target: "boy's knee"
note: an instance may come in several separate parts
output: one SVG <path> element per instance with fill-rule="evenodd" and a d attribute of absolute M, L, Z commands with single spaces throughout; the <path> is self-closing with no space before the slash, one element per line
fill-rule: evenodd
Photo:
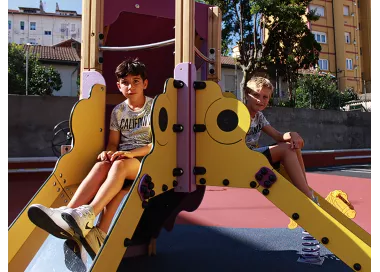
<path fill-rule="evenodd" d="M 100 170 L 109 170 L 109 169 L 111 166 L 111 162 L 107 161 L 99 161 L 101 162 L 97 162 L 95 165 L 95 167 L 99 169 Z"/>

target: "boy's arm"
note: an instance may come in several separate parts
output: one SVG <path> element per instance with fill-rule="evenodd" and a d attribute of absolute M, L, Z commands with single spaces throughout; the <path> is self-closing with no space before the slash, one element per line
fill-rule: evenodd
<path fill-rule="evenodd" d="M 304 144 L 304 142 L 301 136 L 296 132 L 290 132 L 282 133 L 278 131 L 270 125 L 266 125 L 268 126 L 263 127 L 262 131 L 263 131 L 268 135 L 274 139 L 277 143 L 282 142 L 289 142 L 292 144 L 292 148 L 303 148 Z"/>
<path fill-rule="evenodd" d="M 149 144 L 145 146 L 134 149 L 129 151 L 133 156 L 134 157 L 142 157 L 150 153 L 152 147 L 152 143 Z"/>
<path fill-rule="evenodd" d="M 105 151 L 113 151 L 113 152 L 117 151 L 120 140 L 120 131 L 109 130 L 109 138 L 107 146 Z"/>

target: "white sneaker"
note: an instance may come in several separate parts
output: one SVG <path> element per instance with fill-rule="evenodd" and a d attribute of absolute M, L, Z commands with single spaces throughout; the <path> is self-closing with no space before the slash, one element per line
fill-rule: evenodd
<path fill-rule="evenodd" d="M 51 234 L 58 238 L 65 239 L 71 239 L 74 234 L 74 230 L 62 219 L 61 215 L 63 211 L 69 211 L 72 209 L 65 206 L 58 208 L 49 208 L 44 206 L 40 204 L 34 204 L 29 207 L 28 212 L 28 216 L 32 223 Z"/>
<path fill-rule="evenodd" d="M 87 251 L 93 260 L 96 256 L 96 255 L 100 249 L 104 242 L 105 238 L 107 234 L 97 227 L 93 227 L 89 232 L 85 237 L 86 238 L 80 237 L 80 239 L 84 247 Z"/>
<path fill-rule="evenodd" d="M 62 217 L 64 221 L 66 221 L 69 226 L 80 236 L 84 238 L 94 226 L 95 215 L 92 207 L 88 205 L 82 205 L 82 206 L 62 212 Z"/>

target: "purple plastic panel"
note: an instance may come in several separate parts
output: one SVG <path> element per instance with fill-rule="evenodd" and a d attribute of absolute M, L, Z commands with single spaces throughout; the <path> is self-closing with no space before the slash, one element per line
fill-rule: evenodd
<path fill-rule="evenodd" d="M 195 124 L 195 91 L 193 86 L 196 76 L 196 69 L 193 63 L 180 63 L 175 68 L 174 73 L 174 77 L 176 80 L 180 80 L 184 82 L 184 87 L 177 90 L 177 123 L 182 124 L 184 128 L 183 132 L 177 134 L 177 167 L 183 169 L 184 173 L 183 175 L 177 177 L 178 185 L 175 189 L 176 192 L 193 192 L 196 188 L 195 176 L 193 173 L 193 169 L 195 165 L 195 134 L 193 130 L 193 124 Z"/>
<path fill-rule="evenodd" d="M 152 187 L 150 190 L 149 186 L 149 183 L 153 182 L 148 174 L 144 174 L 140 180 L 139 184 L 138 185 L 138 193 L 142 201 L 147 200 L 149 199 L 151 191 L 154 189 Z M 149 195 L 146 197 L 144 197 L 144 193 L 145 194 Z"/>
<path fill-rule="evenodd" d="M 273 171 L 270 169 L 266 167 L 262 167 L 255 175 L 255 179 L 257 180 L 259 184 L 265 188 L 269 188 L 276 182 L 277 178 Z"/>
<path fill-rule="evenodd" d="M 105 79 L 103 77 L 99 72 L 93 71 L 84 71 L 82 74 L 82 90 L 80 99 L 85 99 L 89 98 L 91 90 L 93 86 L 93 85 L 98 84 L 106 85 Z"/>

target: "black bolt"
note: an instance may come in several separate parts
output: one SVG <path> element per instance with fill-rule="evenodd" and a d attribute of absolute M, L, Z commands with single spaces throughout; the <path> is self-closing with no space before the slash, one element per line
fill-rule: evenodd
<path fill-rule="evenodd" d="M 146 185 L 142 185 L 141 188 L 141 192 L 143 193 L 147 192 L 148 189 Z"/>
<path fill-rule="evenodd" d="M 168 190 L 168 186 L 165 184 L 163 184 L 162 187 L 162 191 L 167 191 Z"/>
<path fill-rule="evenodd" d="M 260 181 L 261 179 L 262 181 L 263 175 L 262 174 L 258 173 L 255 175 L 256 180 Z"/>
<path fill-rule="evenodd" d="M 270 191 L 267 189 L 265 189 L 261 192 L 265 195 L 268 195 Z"/>
<path fill-rule="evenodd" d="M 193 169 L 193 174 L 196 175 L 202 175 L 206 174 L 206 168 L 202 167 L 198 167 L 196 165 Z"/>
<path fill-rule="evenodd" d="M 174 87 L 177 89 L 183 88 L 184 86 L 184 82 L 180 80 L 174 80 L 173 83 Z"/>
<path fill-rule="evenodd" d="M 210 74 L 214 74 L 215 72 L 216 71 L 212 68 L 209 70 Z"/>
<path fill-rule="evenodd" d="M 216 51 L 212 48 L 211 50 L 210 48 L 210 54 L 214 54 L 215 52 Z"/>
<path fill-rule="evenodd" d="M 155 192 L 156 191 L 152 190 L 150 192 L 150 197 L 154 197 L 155 196 Z"/>
<path fill-rule="evenodd" d="M 131 239 L 127 238 L 125 238 L 124 242 L 124 246 L 127 247 L 131 246 L 133 244 Z"/>
<path fill-rule="evenodd" d="M 276 179 L 277 179 L 275 175 L 271 174 L 270 176 L 269 174 L 269 180 L 272 182 L 276 181 Z"/>
<path fill-rule="evenodd" d="M 149 189 L 153 189 L 154 187 L 154 183 L 153 182 L 149 182 L 148 185 L 148 186 Z"/>
<path fill-rule="evenodd" d="M 256 188 L 257 184 L 255 181 L 251 181 L 253 182 L 250 182 L 250 187 L 252 188 Z"/>
<path fill-rule="evenodd" d="M 202 132 L 206 131 L 206 126 L 203 124 L 194 124 L 193 127 L 193 131 L 196 132 Z"/>
<path fill-rule="evenodd" d="M 293 221 L 294 220 L 298 220 L 299 218 L 299 214 L 297 213 L 293 213 L 292 216 Z"/>
<path fill-rule="evenodd" d="M 196 90 L 205 89 L 206 87 L 206 82 L 202 81 L 194 81 L 193 84 L 194 89 Z"/>
<path fill-rule="evenodd" d="M 260 169 L 260 171 L 262 175 L 266 175 L 268 172 L 267 168 L 264 168 L 264 167 Z"/>
<path fill-rule="evenodd" d="M 148 207 L 149 205 L 150 204 L 146 201 L 143 201 L 142 204 L 142 208 L 144 209 Z"/>
<path fill-rule="evenodd" d="M 149 183 L 150 182 L 152 181 L 151 177 L 148 175 L 146 175 L 144 179 L 145 179 L 145 181 Z"/>
<path fill-rule="evenodd" d="M 175 179 L 173 182 L 173 187 L 175 187 L 179 184 L 178 183 Z"/>
<path fill-rule="evenodd" d="M 360 271 L 361 269 L 361 265 L 359 263 L 355 263 L 354 266 L 353 266 L 356 271 Z"/>
<path fill-rule="evenodd" d="M 224 179 L 223 181 L 223 185 L 228 186 L 229 184 L 229 180 L 228 179 Z"/>
<path fill-rule="evenodd" d="M 99 63 L 102 64 L 104 60 L 103 57 L 99 57 L 98 60 Z"/>
<path fill-rule="evenodd" d="M 182 176 L 183 174 L 183 169 L 181 168 L 174 168 L 173 171 L 173 176 Z"/>
<path fill-rule="evenodd" d="M 206 182 L 205 178 L 201 178 L 199 181 L 201 185 L 202 183 L 202 185 L 206 184 Z"/>
<path fill-rule="evenodd" d="M 173 132 L 182 132 L 184 129 L 183 125 L 179 124 L 173 124 Z"/>
<path fill-rule="evenodd" d="M 329 239 L 327 237 L 323 237 L 321 240 L 323 244 L 328 244 L 329 243 Z"/>
<path fill-rule="evenodd" d="M 264 183 L 265 187 L 270 188 L 272 184 L 269 180 L 268 180 L 264 181 Z"/>
<path fill-rule="evenodd" d="M 99 34 L 99 39 L 102 40 L 104 39 L 104 34 L 102 33 Z"/>

